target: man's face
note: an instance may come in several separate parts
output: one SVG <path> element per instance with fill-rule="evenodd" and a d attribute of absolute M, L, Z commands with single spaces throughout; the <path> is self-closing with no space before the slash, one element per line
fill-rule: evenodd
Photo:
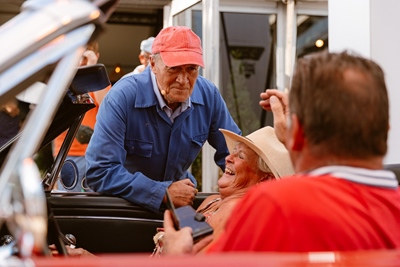
<path fill-rule="evenodd" d="M 141 64 L 147 66 L 149 62 L 150 58 L 150 54 L 146 52 L 142 51 L 141 52 L 139 55 L 139 59 Z"/>
<path fill-rule="evenodd" d="M 190 64 L 186 65 L 182 65 L 174 67 L 170 67 L 166 66 L 160 57 L 151 57 L 151 67 L 153 72 L 156 76 L 157 85 L 161 92 L 168 105 L 177 104 L 183 102 L 189 98 L 192 93 L 195 83 L 197 79 L 199 70 L 199 66 Z"/>

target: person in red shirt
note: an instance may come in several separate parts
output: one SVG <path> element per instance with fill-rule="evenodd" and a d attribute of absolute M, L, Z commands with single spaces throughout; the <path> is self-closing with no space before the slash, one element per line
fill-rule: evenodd
<path fill-rule="evenodd" d="M 320 52 L 298 60 L 289 95 L 276 90 L 269 90 L 261 94 L 261 107 L 273 110 L 276 134 L 289 151 L 297 175 L 285 179 L 264 184 L 250 190 L 235 208 L 233 215 L 228 220 L 225 231 L 215 243 L 208 248 L 207 253 L 234 251 L 310 252 L 323 251 L 346 251 L 400 248 L 400 194 L 396 177 L 392 172 L 383 170 L 383 159 L 387 151 L 387 141 L 389 125 L 389 101 L 382 69 L 372 61 L 346 51 L 341 53 Z M 207 244 L 210 240 L 206 238 L 193 245 L 190 227 L 176 231 L 173 227 L 169 211 L 165 211 L 164 220 L 165 235 L 164 240 L 164 254 L 182 254 L 196 252 Z"/>

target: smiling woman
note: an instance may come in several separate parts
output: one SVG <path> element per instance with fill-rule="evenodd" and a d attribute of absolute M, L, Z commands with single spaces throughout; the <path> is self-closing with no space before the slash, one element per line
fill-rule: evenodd
<path fill-rule="evenodd" d="M 230 154 L 225 158 L 226 166 L 225 171 L 218 181 L 219 194 L 215 195 L 211 195 L 204 200 L 197 209 L 197 213 L 201 213 L 206 216 L 206 221 L 211 225 L 214 230 L 213 235 L 213 240 L 216 240 L 222 232 L 228 219 L 231 215 L 236 205 L 248 190 L 261 182 L 274 180 L 294 174 L 294 172 L 288 152 L 281 142 L 278 140 L 272 127 L 267 126 L 256 131 L 245 137 L 240 136 L 228 130 L 219 129 L 224 135 Z M 156 244 L 156 250 L 160 252 L 162 245 L 162 233 L 158 233 L 154 239 Z M 203 248 L 204 251 L 212 242 L 209 245 Z"/>

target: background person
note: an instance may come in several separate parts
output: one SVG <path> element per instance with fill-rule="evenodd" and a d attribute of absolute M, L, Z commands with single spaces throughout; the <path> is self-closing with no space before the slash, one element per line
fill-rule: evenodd
<path fill-rule="evenodd" d="M 20 129 L 21 125 L 21 120 L 19 116 L 20 111 L 17 100 L 14 99 L 7 102 L 7 103 L 0 107 L 0 123 L 1 127 L 0 132 L 0 148 L 17 135 Z"/>
<path fill-rule="evenodd" d="M 133 71 L 124 75 L 123 78 L 130 76 L 134 74 L 142 73 L 149 64 L 150 62 L 151 51 L 153 42 L 155 38 L 153 37 L 149 37 L 149 38 L 142 41 L 140 45 L 140 50 L 141 50 L 138 57 L 141 64 L 136 67 Z"/>
<path fill-rule="evenodd" d="M 285 114 L 284 110 L 288 110 L 288 117 L 280 117 L 282 123 L 286 123 L 287 128 L 284 139 L 294 165 L 297 174 L 293 177 L 275 183 L 263 184 L 249 191 L 243 199 L 236 207 L 226 226 L 224 234 L 209 248 L 207 252 L 240 251 L 267 251 L 290 252 L 331 251 L 345 251 L 383 249 L 395 249 L 400 247 L 400 194 L 396 177 L 393 172 L 382 170 L 384 156 L 387 150 L 387 139 L 389 124 L 389 116 L 388 97 L 382 69 L 372 61 L 346 52 L 340 53 L 322 52 L 298 60 L 289 95 L 289 108 L 281 104 L 285 103 L 275 96 L 270 101 L 273 106 L 280 105 L 280 115 Z M 164 217 L 165 238 L 164 251 L 170 254 L 190 253 L 199 249 L 210 240 L 202 240 L 193 247 L 189 228 L 179 231 L 174 230 L 169 212 L 167 210 Z"/>
<path fill-rule="evenodd" d="M 78 181 L 76 187 L 72 189 L 65 189 L 61 182 L 58 179 L 57 186 L 58 190 L 65 190 L 75 192 L 88 192 L 93 191 L 84 183 L 84 179 L 86 171 L 86 166 L 85 153 L 96 122 L 96 116 L 100 105 L 104 97 L 107 93 L 110 87 L 105 89 L 88 93 L 93 100 L 96 107 L 86 112 L 86 113 L 76 136 L 71 146 L 66 158 L 74 161 L 77 166 L 79 174 Z M 80 62 L 78 66 L 88 66 L 97 64 L 100 55 L 99 52 L 99 46 L 97 40 L 89 42 Z M 67 132 L 64 132 L 54 140 L 54 155 L 55 157 L 58 153 L 66 136 Z"/>
<path fill-rule="evenodd" d="M 155 38 L 153 37 L 149 37 L 149 38 L 142 41 L 140 45 L 140 49 L 139 60 L 141 64 L 134 69 L 132 73 L 134 74 L 143 72 L 145 68 L 149 65 L 151 52 L 152 45 Z"/>
<path fill-rule="evenodd" d="M 176 207 L 192 204 L 197 192 L 195 179 L 188 169 L 195 159 L 206 141 L 216 149 L 214 160 L 221 170 L 225 169 L 225 158 L 229 153 L 222 134 L 218 129 L 223 128 L 240 134 L 241 132 L 232 118 L 220 93 L 214 84 L 199 75 L 199 67 L 204 67 L 200 39 L 190 28 L 177 26 L 163 29 L 154 40 L 150 62 L 151 66 L 140 75 L 133 75 L 118 81 L 107 95 L 100 108 L 95 129 L 86 154 L 88 164 L 87 175 L 89 186 L 97 192 L 120 196 L 134 203 L 158 212 L 165 201 L 165 193 L 167 188 Z"/>

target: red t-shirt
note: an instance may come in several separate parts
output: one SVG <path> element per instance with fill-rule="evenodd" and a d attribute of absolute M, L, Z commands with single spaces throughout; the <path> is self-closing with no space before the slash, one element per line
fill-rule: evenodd
<path fill-rule="evenodd" d="M 289 252 L 334 251 L 341 251 L 400 248 L 400 193 L 396 185 L 392 188 L 387 188 L 367 185 L 336 178 L 329 174 L 325 174 L 318 177 L 313 177 L 305 175 L 298 175 L 292 178 L 288 178 L 263 184 L 251 190 L 237 206 L 226 226 L 226 231 L 216 243 L 209 248 L 208 252 L 234 251 L 266 251 Z"/>

